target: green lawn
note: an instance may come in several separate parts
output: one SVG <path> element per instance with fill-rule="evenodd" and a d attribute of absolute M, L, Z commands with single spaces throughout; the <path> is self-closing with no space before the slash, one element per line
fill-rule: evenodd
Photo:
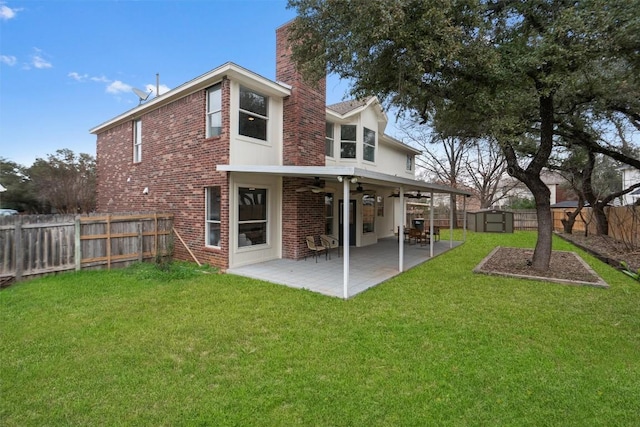
<path fill-rule="evenodd" d="M 73 273 L 26 282 L 0 292 L 0 426 L 80 425 L 353 426 L 495 425 L 500 426 L 629 426 L 640 425 L 640 284 L 558 239 L 554 248 L 578 251 L 610 285 L 610 289 L 577 287 L 472 274 L 471 270 L 497 245 L 533 247 L 536 234 L 522 232 L 511 235 L 469 234 L 466 244 L 347 301 L 230 275 L 193 273 L 184 268 L 167 280 L 143 268 L 115 271 Z"/>

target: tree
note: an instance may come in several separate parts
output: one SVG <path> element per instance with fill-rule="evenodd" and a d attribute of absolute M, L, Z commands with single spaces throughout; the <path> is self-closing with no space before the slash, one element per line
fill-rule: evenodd
<path fill-rule="evenodd" d="M 66 149 L 56 150 L 56 154 L 48 155 L 47 159 L 37 158 L 34 163 L 27 171 L 32 183 L 35 193 L 42 204 L 53 209 L 58 213 L 69 213 L 90 212 L 95 209 L 95 198 L 96 170 L 95 159 L 90 155 L 83 153 L 76 155 L 72 150 Z"/>
<path fill-rule="evenodd" d="M 0 158 L 0 184 L 7 189 L 5 192 L 0 193 L 0 207 L 15 209 L 21 212 L 38 212 L 38 204 L 34 194 L 33 194 L 29 179 L 23 166 L 4 158 Z"/>
<path fill-rule="evenodd" d="M 478 140 L 472 148 L 472 152 L 466 164 L 467 174 L 480 200 L 480 207 L 483 209 L 489 208 L 503 199 L 507 197 L 508 192 L 516 186 L 517 182 L 501 188 L 501 184 L 507 168 L 506 160 L 501 151 L 499 144 L 493 139 L 486 140 Z"/>
<path fill-rule="evenodd" d="M 410 122 L 401 128 L 408 141 L 422 150 L 422 154 L 416 159 L 416 166 L 421 167 L 432 180 L 448 185 L 454 188 L 459 188 L 461 183 L 461 177 L 466 168 L 468 152 L 472 144 L 471 140 L 452 137 L 444 137 L 431 133 L 427 127 Z M 450 194 L 450 204 L 453 210 L 452 214 L 452 223 L 455 227 L 458 222 L 456 195 Z"/>
<path fill-rule="evenodd" d="M 552 224 L 548 189 L 539 176 L 553 151 L 557 126 L 575 105 L 586 102 L 583 93 L 591 83 L 582 78 L 596 67 L 614 63 L 623 71 L 604 76 L 597 82 L 600 104 L 590 101 L 592 109 L 615 105 L 623 113 L 633 118 L 636 111 L 633 99 L 623 97 L 623 85 L 637 85 L 637 78 L 621 81 L 619 76 L 638 74 L 638 20 L 639 0 L 539 0 L 528 2 L 515 0 L 470 2 L 466 1 L 353 1 L 289 0 L 289 6 L 297 8 L 298 16 L 292 27 L 293 52 L 302 72 L 319 78 L 326 70 L 353 81 L 352 94 L 357 97 L 375 94 L 385 103 L 413 113 L 415 118 L 432 125 L 443 135 L 495 138 L 500 144 L 508 166 L 507 172 L 525 184 L 534 195 L 538 217 L 538 238 L 533 258 L 533 268 L 543 270 L 550 265 Z M 604 102 L 604 93 L 621 95 Z"/>

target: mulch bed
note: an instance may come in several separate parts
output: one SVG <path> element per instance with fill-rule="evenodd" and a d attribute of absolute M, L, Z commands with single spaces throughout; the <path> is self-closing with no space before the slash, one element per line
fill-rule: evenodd
<path fill-rule="evenodd" d="M 530 264 L 533 256 L 533 249 L 496 247 L 473 271 L 480 273 L 541 280 L 564 284 L 577 285 L 584 285 L 602 287 L 609 287 L 576 253 L 564 251 L 552 251 L 549 269 L 544 271 L 535 270 Z"/>

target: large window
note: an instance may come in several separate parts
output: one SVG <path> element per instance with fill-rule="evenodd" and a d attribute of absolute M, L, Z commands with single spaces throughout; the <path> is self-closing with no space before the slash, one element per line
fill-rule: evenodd
<path fill-rule="evenodd" d="M 367 128 L 363 128 L 363 159 L 368 161 L 375 162 L 375 143 L 376 135 L 375 131 L 371 130 Z"/>
<path fill-rule="evenodd" d="M 266 141 L 267 137 L 268 105 L 269 98 L 256 92 L 240 86 L 240 96 L 239 127 L 239 134 L 250 137 Z"/>
<path fill-rule="evenodd" d="M 356 158 L 356 125 L 341 125 L 341 158 Z"/>
<path fill-rule="evenodd" d="M 220 218 L 221 206 L 220 187 L 210 187 L 206 189 L 206 242 L 207 246 L 220 247 Z"/>
<path fill-rule="evenodd" d="M 247 246 L 267 244 L 267 189 L 240 187 L 238 197 L 238 246 Z"/>
<path fill-rule="evenodd" d="M 334 157 L 334 124 L 327 121 L 326 126 L 326 132 L 325 151 L 325 155 L 329 157 Z"/>
<path fill-rule="evenodd" d="M 141 120 L 139 119 L 134 121 L 133 140 L 133 163 L 137 163 L 142 161 L 142 127 Z"/>
<path fill-rule="evenodd" d="M 369 233 L 374 232 L 375 216 L 375 196 L 365 194 L 363 197 L 363 208 L 362 212 L 363 220 L 363 233 Z"/>
<path fill-rule="evenodd" d="M 216 84 L 207 90 L 207 124 L 206 137 L 208 138 L 221 135 L 222 126 L 222 107 L 221 84 Z"/>
<path fill-rule="evenodd" d="M 334 195 L 328 192 L 325 196 L 325 235 L 333 235 L 334 219 Z"/>

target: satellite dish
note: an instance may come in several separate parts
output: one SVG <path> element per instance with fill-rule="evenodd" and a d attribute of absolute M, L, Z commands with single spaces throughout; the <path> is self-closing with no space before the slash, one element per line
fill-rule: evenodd
<path fill-rule="evenodd" d="M 152 90 L 151 89 L 148 93 L 136 88 L 132 88 L 132 91 L 139 97 L 139 101 L 140 105 L 143 101 L 146 101 L 152 92 Z"/>

